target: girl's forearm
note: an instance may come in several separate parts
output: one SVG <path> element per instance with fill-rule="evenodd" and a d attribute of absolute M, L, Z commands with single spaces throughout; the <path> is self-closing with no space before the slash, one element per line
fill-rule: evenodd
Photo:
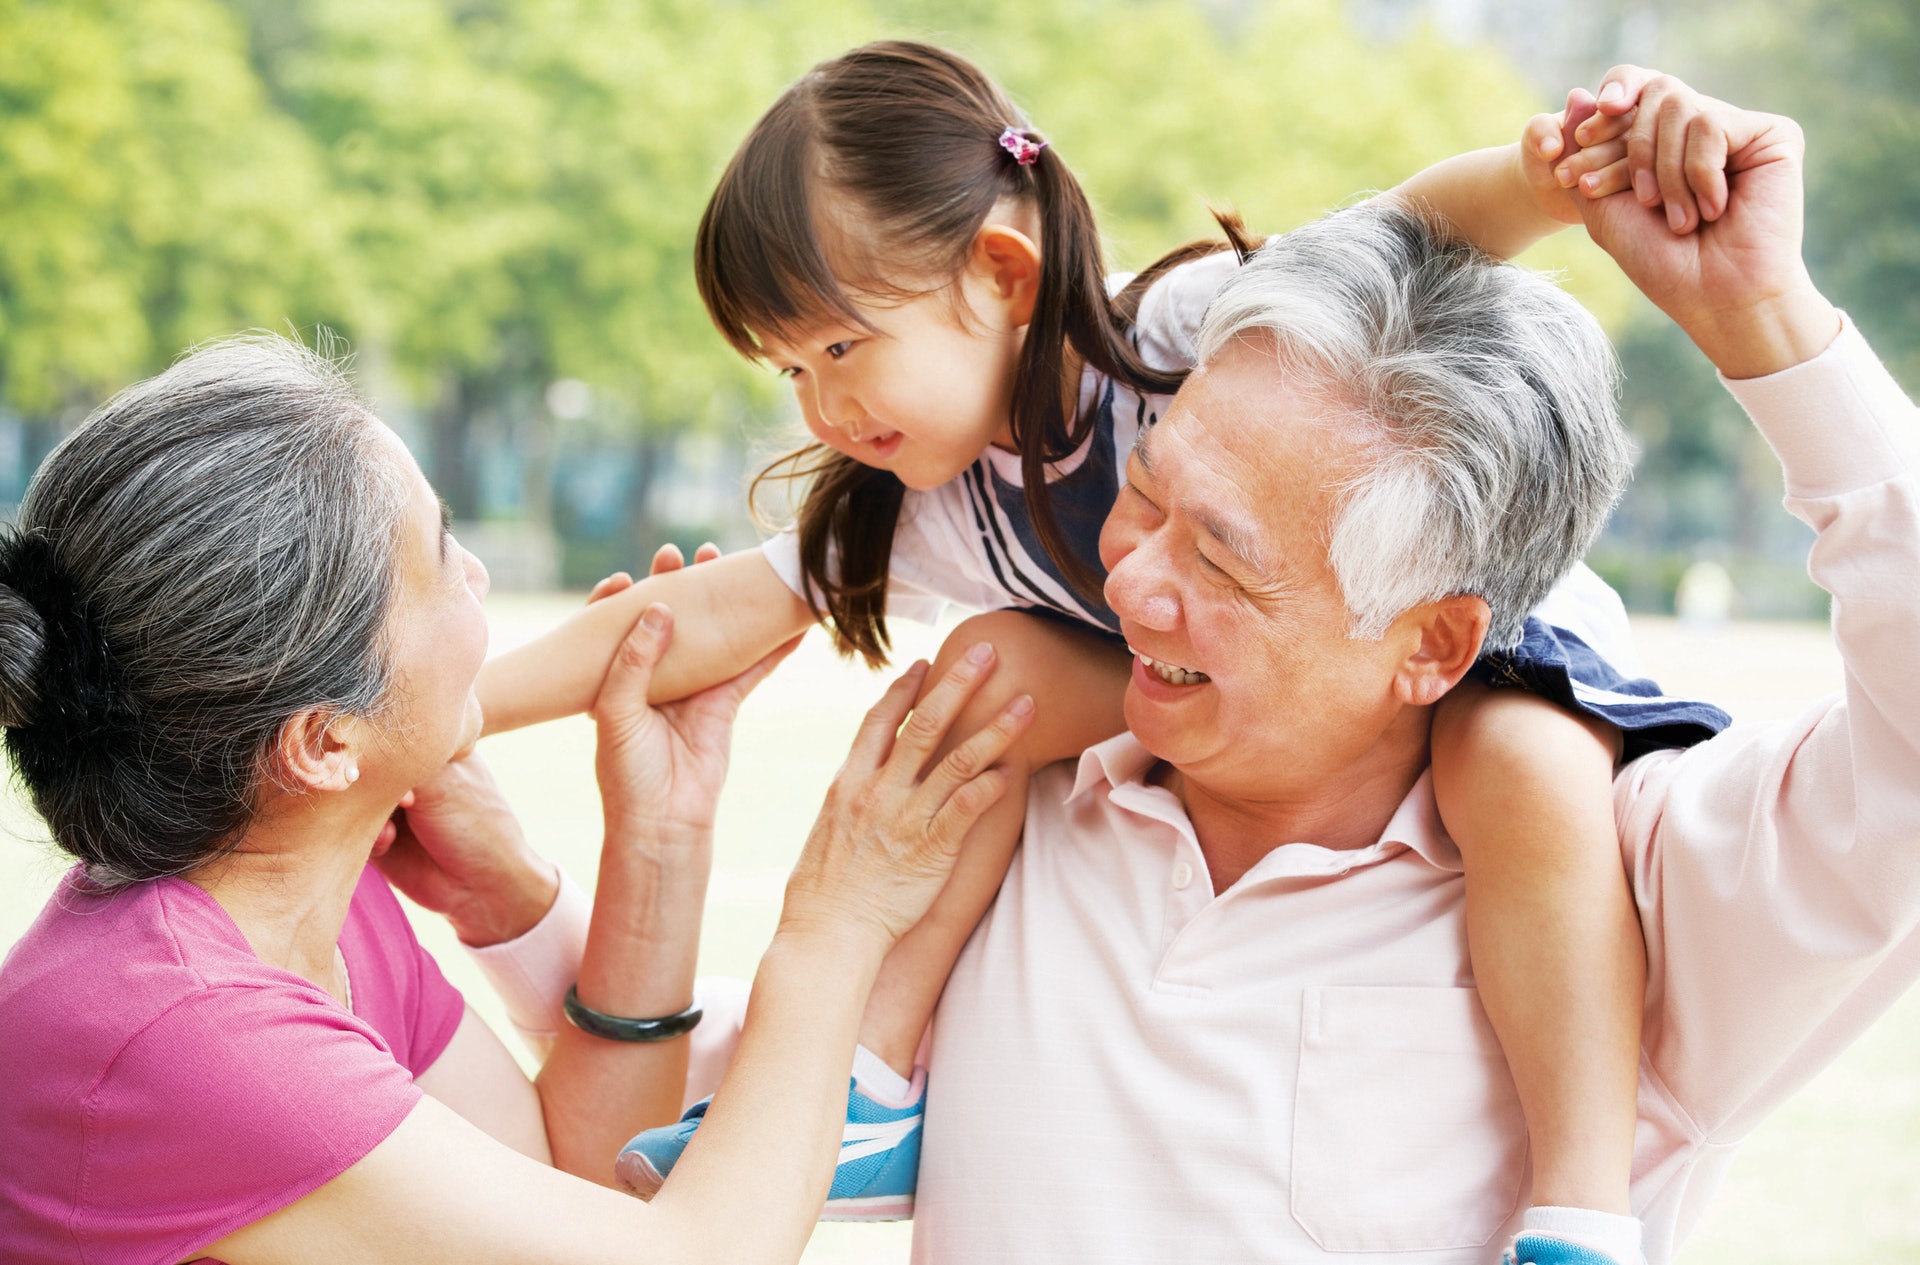
<path fill-rule="evenodd" d="M 1538 241 L 1568 226 L 1545 211 L 1529 185 L 1517 143 L 1459 154 L 1428 167 L 1384 195 L 1442 216 L 1467 242 L 1500 259 L 1514 257 Z"/>
<path fill-rule="evenodd" d="M 614 655 L 641 614 L 655 601 L 675 611 L 674 642 L 651 680 L 650 701 L 657 703 L 678 699 L 735 676 L 812 623 L 806 604 L 784 584 L 758 550 L 749 550 L 711 562 L 643 579 L 627 590 L 595 602 L 538 639 L 486 662 L 476 686 L 488 735 L 591 710 Z"/>

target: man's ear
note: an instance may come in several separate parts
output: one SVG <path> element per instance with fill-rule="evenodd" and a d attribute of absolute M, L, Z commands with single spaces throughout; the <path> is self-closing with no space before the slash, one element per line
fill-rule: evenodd
<path fill-rule="evenodd" d="M 360 720 L 334 712 L 311 708 L 294 715 L 282 726 L 274 751 L 277 776 L 293 792 L 340 791 L 352 785 L 359 778 L 358 757 Z"/>
<path fill-rule="evenodd" d="M 1483 598 L 1459 594 L 1411 608 L 1396 619 L 1394 632 L 1407 634 L 1413 648 L 1397 667 L 1394 686 L 1399 701 L 1411 706 L 1433 706 L 1466 674 L 1478 657 L 1490 625 L 1490 610 Z"/>
<path fill-rule="evenodd" d="M 1024 326 L 1031 322 L 1036 303 L 1041 273 L 1041 253 L 1034 241 L 1021 231 L 1003 224 L 988 223 L 976 233 L 969 258 L 969 270 L 995 300 L 1004 305 L 1010 323 L 1015 327 Z"/>

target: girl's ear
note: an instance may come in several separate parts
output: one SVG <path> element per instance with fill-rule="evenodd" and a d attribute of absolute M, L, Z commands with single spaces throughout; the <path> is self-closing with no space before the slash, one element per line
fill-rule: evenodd
<path fill-rule="evenodd" d="M 284 724 L 274 750 L 280 774 L 289 789 L 298 792 L 344 791 L 359 779 L 358 757 L 363 722 L 357 718 L 311 708 L 293 716 Z"/>
<path fill-rule="evenodd" d="M 969 262 L 969 270 L 984 287 L 988 296 L 1001 305 L 1011 327 L 1022 327 L 1031 322 L 1040 283 L 1041 253 L 1034 241 L 1018 229 L 1003 224 L 987 223 L 976 233 Z"/>

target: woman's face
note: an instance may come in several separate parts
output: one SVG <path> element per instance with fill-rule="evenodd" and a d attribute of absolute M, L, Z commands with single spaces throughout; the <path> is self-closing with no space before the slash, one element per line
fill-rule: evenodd
<path fill-rule="evenodd" d="M 382 449 L 410 490 L 401 525 L 396 600 L 388 622 L 393 665 L 392 710 L 377 727 L 379 748 L 368 755 L 381 781 L 409 788 L 479 738 L 482 717 L 474 686 L 487 649 L 488 628 L 481 604 L 490 583 L 484 566 L 453 539 L 443 506 L 398 436 L 377 421 Z"/>

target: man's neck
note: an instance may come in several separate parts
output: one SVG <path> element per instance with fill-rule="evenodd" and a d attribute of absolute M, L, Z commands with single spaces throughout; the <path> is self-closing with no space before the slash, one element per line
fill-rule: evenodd
<path fill-rule="evenodd" d="M 1223 784 L 1203 772 L 1189 773 L 1176 769 L 1164 780 L 1184 804 L 1207 863 L 1215 892 L 1224 892 L 1270 851 L 1287 843 L 1304 842 L 1339 851 L 1374 845 L 1429 762 L 1430 709 L 1408 708 L 1357 758 L 1336 769 L 1322 769 L 1305 779 L 1274 779 L 1274 786 Z"/>

